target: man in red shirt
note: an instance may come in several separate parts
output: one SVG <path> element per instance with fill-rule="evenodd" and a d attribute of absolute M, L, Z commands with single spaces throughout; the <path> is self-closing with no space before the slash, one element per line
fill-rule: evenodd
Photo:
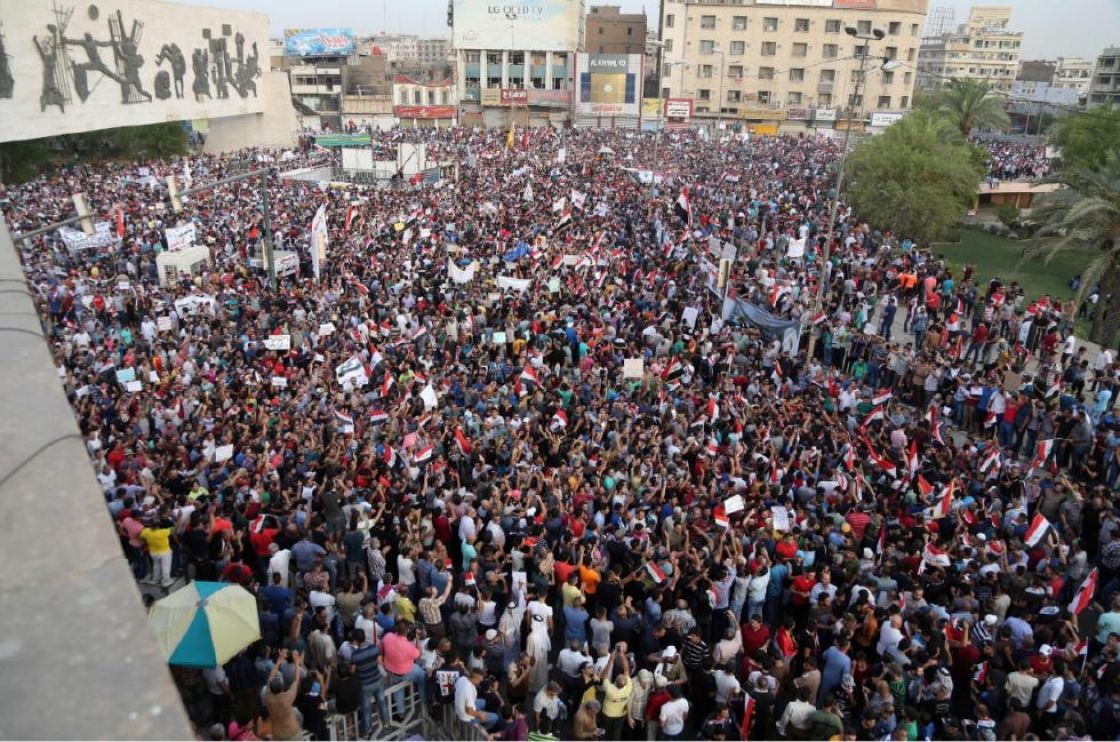
<path fill-rule="evenodd" d="M 759 650 L 765 647 L 769 641 L 771 635 L 769 627 L 763 623 L 761 615 L 755 614 L 741 626 L 743 650 L 745 656 L 753 658 Z"/>
<path fill-rule="evenodd" d="M 853 541 L 857 545 L 862 541 L 864 534 L 871 521 L 870 517 L 861 508 L 850 511 L 845 519 L 851 528 Z"/>

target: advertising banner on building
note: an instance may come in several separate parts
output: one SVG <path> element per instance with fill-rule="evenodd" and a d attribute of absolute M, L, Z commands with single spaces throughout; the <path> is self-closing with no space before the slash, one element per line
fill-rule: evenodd
<path fill-rule="evenodd" d="M 662 112 L 662 99 L 658 98 L 642 98 L 642 114 L 643 118 L 656 118 L 660 116 Z"/>
<path fill-rule="evenodd" d="M 875 127 L 887 127 L 901 120 L 905 115 L 901 112 L 872 112 L 870 119 L 870 126 Z"/>
<path fill-rule="evenodd" d="M 585 7 L 583 0 L 452 0 L 453 45 L 457 49 L 554 51 L 573 51 L 581 46 Z"/>
<path fill-rule="evenodd" d="M 528 104 L 528 91 L 524 89 L 514 88 L 502 88 L 500 91 L 500 101 L 502 105 L 513 106 L 523 106 Z"/>
<path fill-rule="evenodd" d="M 813 118 L 815 122 L 834 122 L 837 118 L 837 110 L 829 108 L 818 108 L 814 110 Z"/>
<path fill-rule="evenodd" d="M 321 28 L 319 29 L 285 29 L 285 55 L 300 57 L 333 56 L 347 56 L 355 53 L 355 38 L 351 28 Z"/>
<path fill-rule="evenodd" d="M 571 91 L 567 90 L 557 90 L 535 89 L 531 88 L 527 90 L 527 100 L 529 105 L 552 108 L 569 108 L 571 104 Z"/>
<path fill-rule="evenodd" d="M 693 108 L 693 100 L 689 98 L 667 98 L 665 101 L 665 117 L 685 121 L 691 119 Z"/>
<path fill-rule="evenodd" d="M 0 6 L 0 143 L 108 128 L 259 113 L 264 110 L 263 71 L 269 68 L 268 18 L 262 14 L 141 0 L 99 0 L 95 3 L 1 1 Z"/>
<path fill-rule="evenodd" d="M 424 106 L 400 105 L 394 106 L 393 111 L 394 116 L 404 119 L 416 118 L 419 119 L 447 119 L 454 118 L 456 113 L 456 106 Z"/>
<path fill-rule="evenodd" d="M 640 100 L 642 74 L 642 56 L 638 54 L 593 54 L 579 53 L 576 62 L 579 77 L 576 113 L 583 116 L 639 116 Z"/>

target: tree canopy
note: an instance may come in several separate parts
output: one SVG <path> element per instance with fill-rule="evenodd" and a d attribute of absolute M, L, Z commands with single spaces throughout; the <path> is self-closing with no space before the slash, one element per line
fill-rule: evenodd
<path fill-rule="evenodd" d="M 1105 164 L 1110 149 L 1120 147 L 1120 108 L 1100 108 L 1067 117 L 1060 122 L 1054 135 L 1054 143 L 1060 148 L 1063 167 L 1073 170 L 1084 169 L 1099 169 Z"/>
<path fill-rule="evenodd" d="M 879 135 L 858 145 L 847 160 L 847 174 L 850 180 L 844 191 L 844 197 L 864 220 L 881 228 L 911 237 L 925 244 L 943 237 L 956 225 L 964 211 L 971 205 L 985 171 L 981 155 L 957 133 L 945 119 L 925 111 L 915 111 Z"/>
<path fill-rule="evenodd" d="M 931 94 L 920 99 L 922 106 L 931 111 L 936 111 L 947 117 L 958 130 L 963 137 L 967 138 L 974 130 L 983 129 L 998 131 L 1006 130 L 1010 125 L 1010 120 L 1003 107 L 1003 102 L 997 95 L 993 87 L 986 82 L 968 79 L 951 81 Z"/>

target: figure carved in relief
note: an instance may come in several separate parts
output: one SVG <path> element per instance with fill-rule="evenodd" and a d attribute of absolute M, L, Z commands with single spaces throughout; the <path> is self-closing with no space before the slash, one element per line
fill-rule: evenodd
<path fill-rule="evenodd" d="M 162 65 L 164 61 L 169 62 L 171 67 L 171 75 L 173 79 L 175 96 L 180 99 L 184 97 L 184 78 L 186 71 L 186 60 L 179 46 L 174 43 L 163 45 L 155 60 L 157 66 Z"/>
<path fill-rule="evenodd" d="M 10 98 L 13 96 L 14 84 L 14 78 L 11 72 L 9 61 L 10 56 L 6 53 L 4 41 L 4 36 L 0 33 L 0 98 Z"/>
<path fill-rule="evenodd" d="M 55 40 L 56 27 L 52 23 L 48 28 L 52 36 L 42 41 L 37 36 L 33 36 L 33 40 L 43 64 L 43 76 L 40 100 L 41 112 L 45 111 L 46 107 L 56 105 L 65 113 L 65 98 L 55 77 L 55 73 L 59 52 L 59 47 Z"/>
<path fill-rule="evenodd" d="M 207 51 L 204 49 L 195 48 L 192 54 L 192 66 L 194 74 L 194 80 L 192 86 L 192 90 L 195 96 L 196 102 L 201 102 L 203 96 L 208 98 L 212 98 L 209 79 L 209 59 Z"/>

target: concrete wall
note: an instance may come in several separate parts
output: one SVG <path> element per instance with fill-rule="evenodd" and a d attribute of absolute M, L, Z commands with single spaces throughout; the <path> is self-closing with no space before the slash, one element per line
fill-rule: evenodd
<path fill-rule="evenodd" d="M 149 632 L 141 598 L 123 554 L 70 407 L 64 394 L 5 224 L 0 219 L 0 312 L 5 353 L 0 354 L 0 411 L 0 560 L 10 568 L 0 571 L 0 739 L 189 739 L 193 735 L 169 671 Z"/>
<path fill-rule="evenodd" d="M 300 124 L 290 98 L 288 74 L 279 70 L 265 73 L 265 107 L 262 113 L 216 119 L 209 121 L 209 132 L 204 150 L 209 153 L 220 153 L 253 146 L 276 148 L 293 146 Z"/>
<path fill-rule="evenodd" d="M 4 52 L 0 64 L 10 68 L 10 78 L 0 68 L 0 142 L 115 127 L 243 115 L 263 111 L 264 95 L 261 70 L 268 67 L 268 18 L 262 14 L 173 4 L 148 0 L 95 0 L 91 2 L 0 0 Z"/>

